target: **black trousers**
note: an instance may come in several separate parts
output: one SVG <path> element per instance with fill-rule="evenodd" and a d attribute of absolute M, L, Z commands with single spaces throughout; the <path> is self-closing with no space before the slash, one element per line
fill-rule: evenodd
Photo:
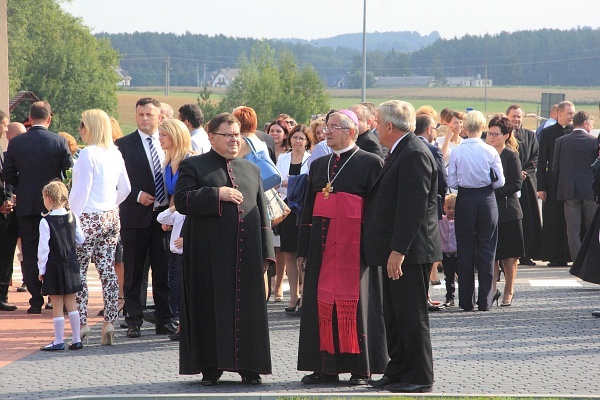
<path fill-rule="evenodd" d="M 458 259 L 456 255 L 447 255 L 445 252 L 443 255 L 443 270 L 445 277 L 446 296 L 446 300 L 453 300 L 455 297 L 456 284 L 455 281 L 456 274 L 458 274 Z"/>
<path fill-rule="evenodd" d="M 37 256 L 39 240 L 39 226 L 42 215 L 31 215 L 29 216 L 21 216 L 17 218 L 21 240 L 23 260 L 22 266 L 23 280 L 31 296 L 29 302 L 32 307 L 41 308 L 44 303 L 44 299 L 42 295 L 42 283 L 38 278 L 39 273 L 37 263 L 38 259 Z"/>
<path fill-rule="evenodd" d="M 13 272 L 13 263 L 19 230 L 16 215 L 10 214 L 6 220 L 4 216 L 0 216 L 2 220 L 0 224 L 0 301 L 8 302 L 8 293 L 10 282 Z"/>
<path fill-rule="evenodd" d="M 476 304 L 480 310 L 490 310 L 493 296 L 492 291 L 493 276 L 498 232 L 497 228 L 498 214 L 497 203 L 491 185 L 483 188 L 459 188 L 458 195 L 456 202 L 455 222 L 458 258 L 459 306 L 465 310 L 473 310 L 475 303 L 475 270 L 477 270 L 479 286 Z"/>
<path fill-rule="evenodd" d="M 129 325 L 142 326 L 143 309 L 140 295 L 142 285 L 146 255 L 149 254 L 152 271 L 152 285 L 154 302 L 156 307 L 155 314 L 159 325 L 171 321 L 172 314 L 169 304 L 168 266 L 168 242 L 167 235 L 156 220 L 158 212 L 154 212 L 151 226 L 142 229 L 122 228 L 121 235 L 123 246 L 124 278 L 124 292 L 127 311 L 126 323 Z"/>
<path fill-rule="evenodd" d="M 402 267 L 403 275 L 397 280 L 388 279 L 384 266 L 383 298 L 384 314 L 388 351 L 390 360 L 386 368 L 385 375 L 395 382 L 402 382 L 425 385 L 433 384 L 434 378 L 427 298 L 427 289 L 429 281 L 429 274 L 432 264 L 404 264 Z"/>

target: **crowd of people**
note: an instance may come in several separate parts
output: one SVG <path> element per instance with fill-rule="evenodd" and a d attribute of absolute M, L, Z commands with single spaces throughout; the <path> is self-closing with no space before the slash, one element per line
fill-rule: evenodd
<path fill-rule="evenodd" d="M 2 158 L 0 273 L 0 311 L 17 310 L 7 299 L 17 239 L 21 239 L 23 281 L 30 295 L 28 314 L 41 314 L 47 295 L 52 299 L 54 339 L 43 351 L 80 350 L 89 336 L 87 271 L 92 261 L 101 279 L 104 306 L 101 345 L 112 345 L 115 339 L 115 324 L 123 315 L 127 338 L 140 338 L 143 321 L 152 321 L 156 333 L 179 341 L 181 374 L 202 374 L 202 385 L 216 385 L 223 371 L 237 371 L 245 384 L 260 384 L 262 374 L 272 374 L 266 301 L 284 302 L 284 276 L 289 277 L 289 303 L 281 311 L 300 319 L 297 369 L 310 372 L 301 379 L 306 385 L 339 381 L 339 374 L 350 373 L 349 384 L 373 386 L 395 392 L 428 392 L 434 383 L 429 313 L 457 306 L 466 312 L 513 306 L 518 265 L 535 265 L 534 259 L 549 261 L 548 266 L 565 266 L 573 259 L 572 274 L 600 284 L 597 266 L 600 182 L 599 142 L 590 134 L 595 119 L 566 100 L 553 107 L 554 115 L 538 133 L 523 128 L 523 109 L 515 104 L 488 119 L 480 111 L 461 112 L 424 106 L 416 110 L 407 102 L 392 100 L 378 105 L 360 102 L 347 109 L 313 115 L 306 125 L 297 123 L 290 115 L 281 114 L 259 131 L 256 111 L 244 105 L 205 122 L 201 109 L 195 104 L 181 105 L 175 118 L 173 108 L 152 98 L 141 98 L 135 105 L 137 130 L 123 137 L 118 122 L 101 110 L 84 110 L 78 131 L 85 146 L 80 150 L 68 136 L 51 133 L 52 110 L 46 101 L 32 103 L 29 130 L 0 111 L 0 133 L 6 132 L 10 143 Z M 268 188 L 291 213 L 275 227 Z M 429 285 L 441 283 L 436 273 L 444 271 L 446 290 L 444 302 L 431 299 Z M 271 190 L 263 171 L 263 162 L 279 173 L 280 183 Z M 153 315 L 146 313 L 148 271 L 152 273 Z M 72 340 L 66 347 L 64 305 L 71 325 Z M 505 281 L 502 291 L 497 287 L 503 273 Z M 542 199 L 543 225 L 537 199 Z"/>

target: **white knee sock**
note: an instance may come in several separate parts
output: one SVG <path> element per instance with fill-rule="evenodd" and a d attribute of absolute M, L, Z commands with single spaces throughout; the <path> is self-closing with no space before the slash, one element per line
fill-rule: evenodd
<path fill-rule="evenodd" d="M 79 311 L 75 310 L 77 311 L 72 311 L 68 313 L 68 315 L 71 327 L 72 335 L 72 342 L 75 343 L 81 342 L 80 333 L 80 320 Z"/>
<path fill-rule="evenodd" d="M 54 330 L 55 335 L 54 344 L 59 344 L 64 343 L 64 328 L 65 322 L 64 317 L 56 317 L 58 318 L 53 318 Z"/>

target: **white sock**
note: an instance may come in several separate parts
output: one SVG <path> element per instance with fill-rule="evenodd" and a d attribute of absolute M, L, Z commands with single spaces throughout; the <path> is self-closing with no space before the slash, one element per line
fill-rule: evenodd
<path fill-rule="evenodd" d="M 72 335 L 72 343 L 77 343 L 81 342 L 80 333 L 80 320 L 79 311 L 75 310 L 77 311 L 72 311 L 68 313 L 68 315 L 71 327 Z"/>
<path fill-rule="evenodd" d="M 64 343 L 64 328 L 65 322 L 64 317 L 56 317 L 58 318 L 53 318 L 54 330 L 55 335 L 54 344 L 60 344 Z"/>

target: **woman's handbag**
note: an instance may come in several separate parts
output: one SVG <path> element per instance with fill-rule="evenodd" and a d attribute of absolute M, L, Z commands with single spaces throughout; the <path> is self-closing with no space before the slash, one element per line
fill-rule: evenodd
<path fill-rule="evenodd" d="M 280 196 L 276 189 L 272 188 L 264 193 L 269 218 L 271 222 L 271 228 L 277 225 L 283 221 L 291 211 Z"/>
<path fill-rule="evenodd" d="M 257 152 L 251 140 L 247 138 L 244 138 L 251 150 L 244 158 L 253 163 L 259 167 L 264 190 L 267 191 L 281 184 L 282 180 L 281 175 L 276 166 L 272 161 L 267 153 L 263 151 Z"/>

